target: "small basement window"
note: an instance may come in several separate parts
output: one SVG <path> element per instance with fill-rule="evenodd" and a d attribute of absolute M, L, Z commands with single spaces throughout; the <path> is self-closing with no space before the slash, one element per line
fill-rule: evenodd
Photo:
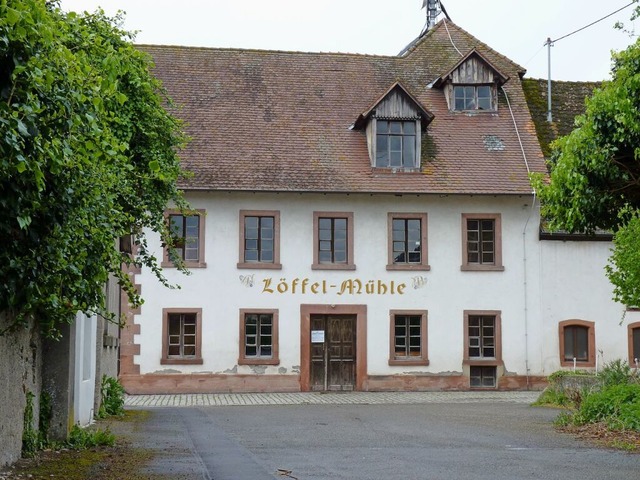
<path fill-rule="evenodd" d="M 475 388 L 496 388 L 497 369 L 495 366 L 470 366 L 470 387 Z"/>

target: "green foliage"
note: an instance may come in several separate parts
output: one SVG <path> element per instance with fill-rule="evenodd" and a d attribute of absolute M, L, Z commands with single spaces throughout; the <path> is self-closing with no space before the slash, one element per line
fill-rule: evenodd
<path fill-rule="evenodd" d="M 115 437 L 108 428 L 104 430 L 100 429 L 85 429 L 75 425 L 72 429 L 68 440 L 64 446 L 77 450 L 81 450 L 98 446 L 113 446 L 115 443 Z"/>
<path fill-rule="evenodd" d="M 561 378 L 575 376 L 593 376 L 594 374 L 585 370 L 559 370 L 554 372 L 548 376 L 549 383 L 557 383 Z"/>
<path fill-rule="evenodd" d="M 24 412 L 23 423 L 22 448 L 22 455 L 25 457 L 33 457 L 37 451 L 41 449 L 40 435 L 34 427 L 34 407 L 33 402 L 35 395 L 29 391 L 26 394 L 26 404 Z"/>
<path fill-rule="evenodd" d="M 567 395 L 569 402 L 563 404 L 557 401 L 557 405 L 567 406 L 573 410 L 561 413 L 554 423 L 559 426 L 580 425 L 595 423 L 603 423 L 613 430 L 635 430 L 640 431 L 640 384 L 635 373 L 624 360 L 616 360 L 606 364 L 598 376 L 602 381 L 602 386 L 596 389 L 580 391 L 580 398 L 572 398 L 571 394 Z M 555 382 L 567 376 L 558 372 L 548 378 L 554 377 Z M 555 391 L 557 396 L 561 396 L 556 386 L 550 381 L 549 390 Z M 549 394 L 544 398 L 554 401 L 553 395 Z"/>
<path fill-rule="evenodd" d="M 621 430 L 627 429 L 640 430 L 640 385 L 636 384 L 618 385 L 605 386 L 601 391 L 592 393 L 583 399 L 580 409 L 574 416 L 574 423 L 578 424 L 604 422 L 611 428 Z"/>
<path fill-rule="evenodd" d="M 585 114 L 576 118 L 576 128 L 568 135 L 557 140 L 553 145 L 550 182 L 540 175 L 532 177 L 532 182 L 542 201 L 542 215 L 550 220 L 550 229 L 563 229 L 572 232 L 593 232 L 597 229 L 605 229 L 616 232 L 615 250 L 607 273 L 615 288 L 615 299 L 628 305 L 640 304 L 640 242 L 639 237 L 640 179 L 640 39 L 623 51 L 613 54 L 612 81 L 595 90 L 593 96 L 587 99 Z"/>
<path fill-rule="evenodd" d="M 26 402 L 23 420 L 22 453 L 23 457 L 32 457 L 40 450 L 47 447 L 50 443 L 48 437 L 48 433 L 52 417 L 52 407 L 50 395 L 45 392 L 41 393 L 39 400 L 39 415 L 38 430 L 34 425 L 34 402 L 35 396 L 31 391 L 26 391 Z"/>
<path fill-rule="evenodd" d="M 571 406 L 571 401 L 568 395 L 563 391 L 552 386 L 549 386 L 542 392 L 537 400 L 532 405 L 539 406 L 566 407 Z"/>
<path fill-rule="evenodd" d="M 602 378 L 604 386 L 621 385 L 625 385 L 636 382 L 637 378 L 634 371 L 630 367 L 626 360 L 617 359 L 613 361 L 606 363 L 599 375 Z"/>
<path fill-rule="evenodd" d="M 39 425 L 39 434 L 42 444 L 45 445 L 49 443 L 49 431 L 53 414 L 53 407 L 51 397 L 47 392 L 42 392 L 40 396 Z"/>
<path fill-rule="evenodd" d="M 0 244 L 0 311 L 12 312 L 16 326 L 25 324 L 30 316 L 39 319 L 44 333 L 56 337 L 59 325 L 72 320 L 77 311 L 105 313 L 103 287 L 110 273 L 116 276 L 135 307 L 142 302 L 129 277 L 121 269 L 122 264 L 148 267 L 166 285 L 157 261 L 148 249 L 144 229 L 159 233 L 163 242 L 172 248 L 173 242 L 164 221 L 163 210 L 170 201 L 180 208 L 186 207 L 176 183 L 182 173 L 177 153 L 185 140 L 179 121 L 164 108 L 170 103 L 157 79 L 150 75 L 151 59 L 133 47 L 130 34 L 120 29 L 122 17 L 108 18 L 102 11 L 81 15 L 61 11 L 55 2 L 40 0 L 1 0 L 0 9 Z M 117 238 L 134 233 L 137 253 L 134 259 L 116 249 Z"/>
<path fill-rule="evenodd" d="M 104 418 L 110 416 L 120 416 L 124 414 L 124 388 L 117 379 L 103 375 L 101 383 L 101 403 L 98 414 L 98 418 Z"/>
<path fill-rule="evenodd" d="M 617 231 L 614 236 L 614 248 L 608 264 L 605 268 L 608 276 L 614 287 L 614 299 L 624 305 L 629 306 L 640 306 L 640 212 L 635 211 L 628 222 Z"/>

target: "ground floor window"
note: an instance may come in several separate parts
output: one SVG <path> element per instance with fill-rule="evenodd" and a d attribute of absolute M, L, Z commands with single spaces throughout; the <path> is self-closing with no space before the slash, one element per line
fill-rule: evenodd
<path fill-rule="evenodd" d="M 202 309 L 163 309 L 163 344 L 161 364 L 202 364 L 201 349 L 202 313 Z"/>
<path fill-rule="evenodd" d="M 636 322 L 628 325 L 629 341 L 629 365 L 637 369 L 640 365 L 640 322 Z"/>
<path fill-rule="evenodd" d="M 498 384 L 498 367 L 502 367 L 501 312 L 496 310 L 478 311 L 468 311 L 464 311 L 464 353 L 463 364 L 469 368 L 469 384 L 471 388 L 496 388 Z"/>
<path fill-rule="evenodd" d="M 390 322 L 391 326 L 390 335 L 390 352 L 389 365 L 428 365 L 427 346 L 427 311 L 422 311 L 394 310 L 390 312 Z"/>
<path fill-rule="evenodd" d="M 566 320 L 559 323 L 559 340 L 560 360 L 562 366 L 573 366 L 575 364 L 582 367 L 595 367 L 595 326 L 594 322 L 579 320 Z"/>
<path fill-rule="evenodd" d="M 278 351 L 278 310 L 252 309 L 241 309 L 240 314 L 240 347 L 239 364 L 255 364 L 275 365 L 279 364 Z"/>

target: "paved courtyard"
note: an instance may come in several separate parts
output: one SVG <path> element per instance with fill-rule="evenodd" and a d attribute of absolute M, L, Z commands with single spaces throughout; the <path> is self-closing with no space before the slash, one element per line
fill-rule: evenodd
<path fill-rule="evenodd" d="M 552 424 L 558 410 L 529 406 L 538 397 L 537 392 L 353 392 L 337 393 L 165 395 L 129 396 L 126 401 L 129 408 L 148 410 L 148 418 L 131 432 L 132 445 L 154 450 L 154 459 L 144 473 L 173 479 L 262 480 L 285 478 L 304 480 L 384 480 L 388 479 L 443 480 L 455 479 L 494 480 L 542 479 L 549 480 L 626 480 L 640 477 L 640 456 L 597 447 L 573 436 L 555 431 Z"/>
<path fill-rule="evenodd" d="M 443 392 L 341 392 L 265 393 L 209 394 L 153 395 L 131 395 L 126 397 L 125 404 L 132 407 L 172 407 L 217 406 L 270 405 L 369 405 L 402 404 L 453 403 L 507 402 L 521 404 L 530 404 L 538 398 L 540 392 L 529 392 L 525 391 L 511 392 L 485 391 Z"/>

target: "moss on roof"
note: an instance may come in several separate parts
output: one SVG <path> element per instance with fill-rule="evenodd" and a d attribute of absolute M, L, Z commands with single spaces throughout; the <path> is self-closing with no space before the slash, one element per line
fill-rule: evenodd
<path fill-rule="evenodd" d="M 545 158 L 549 158 L 551 152 L 550 145 L 557 138 L 568 134 L 574 129 L 576 116 L 585 113 L 585 99 L 591 95 L 595 89 L 601 87 L 603 82 L 552 81 L 552 123 L 547 122 L 547 104 L 548 98 L 547 91 L 548 87 L 546 79 L 534 79 L 524 78 L 522 83 L 526 99 L 535 125 L 538 138 Z"/>

